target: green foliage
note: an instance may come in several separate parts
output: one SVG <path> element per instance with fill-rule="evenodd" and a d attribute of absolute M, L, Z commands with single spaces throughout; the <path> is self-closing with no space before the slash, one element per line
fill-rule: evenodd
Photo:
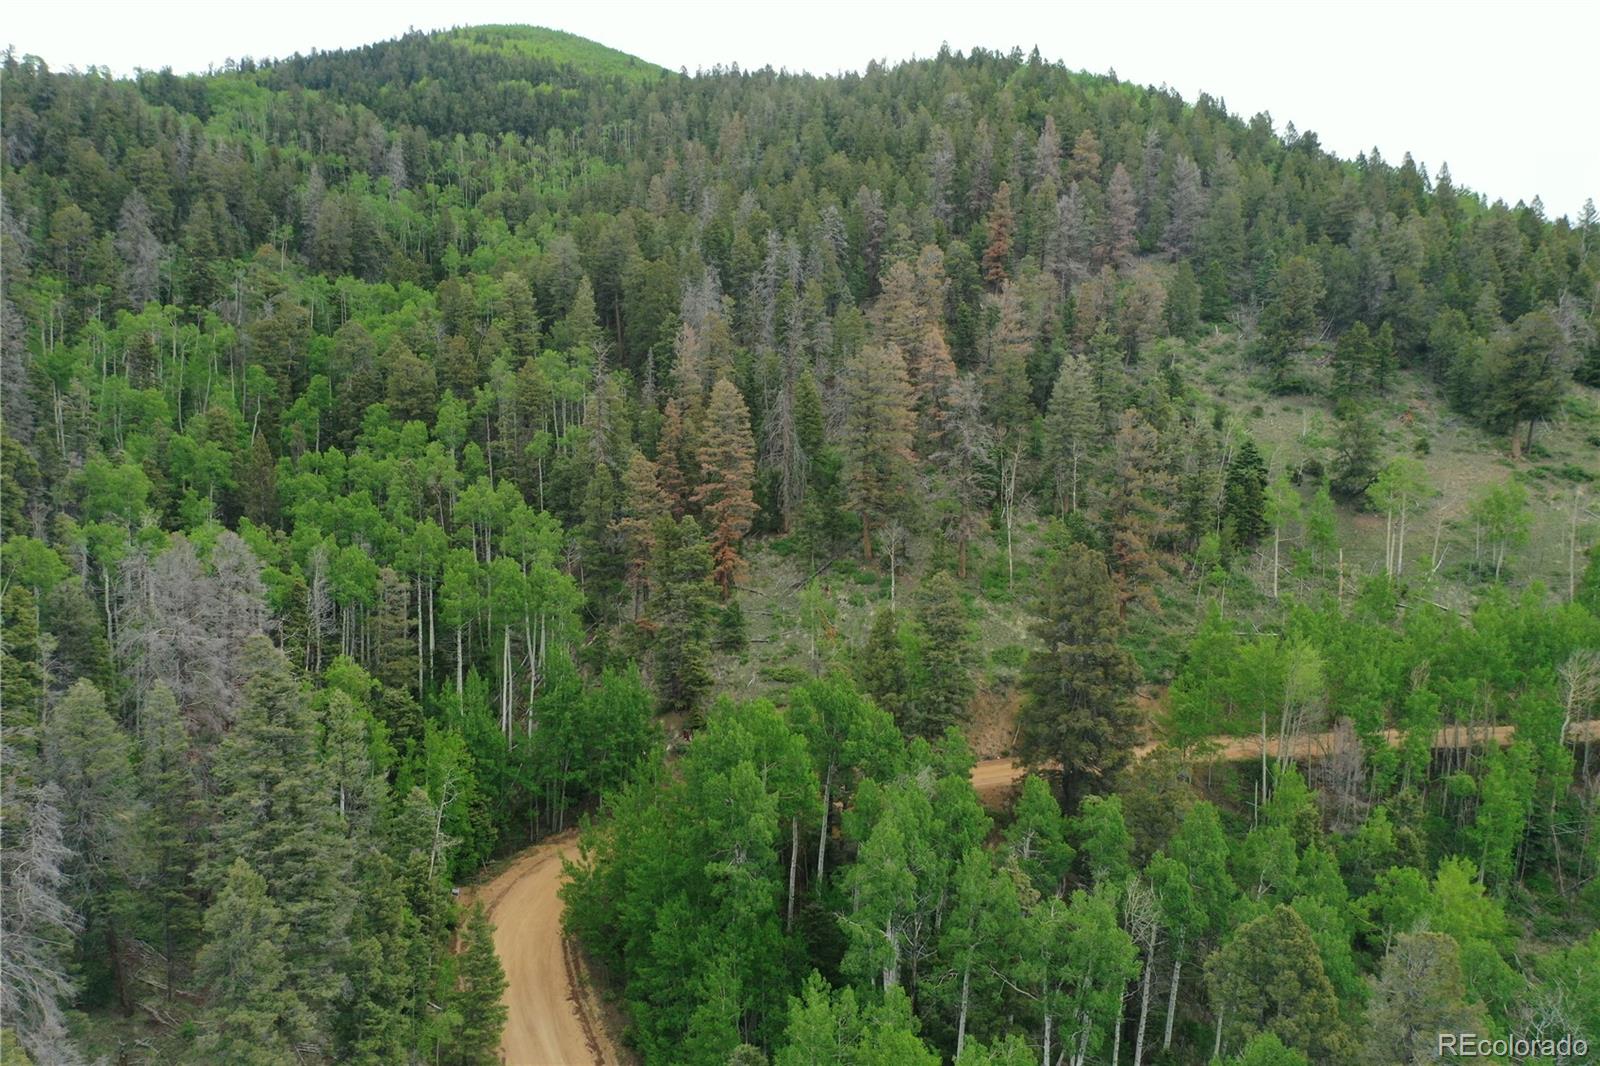
<path fill-rule="evenodd" d="M 465 1066 L 484 1066 L 500 1061 L 499 1044 L 508 1011 L 501 998 L 507 984 L 500 962 L 496 955 L 493 938 L 494 927 L 489 921 L 481 903 L 476 903 L 468 913 L 461 935 L 463 945 L 458 980 L 447 1009 L 456 1021 L 449 1039 L 449 1061 Z"/>
<path fill-rule="evenodd" d="M 945 571 L 927 577 L 917 591 L 914 615 L 919 634 L 915 681 L 912 686 L 910 723 L 914 732 L 926 737 L 938 736 L 947 728 L 964 722 L 975 687 L 973 677 L 973 635 L 964 600 L 954 578 Z"/>
<path fill-rule="evenodd" d="M 280 910 L 268 896 L 267 883 L 242 857 L 234 860 L 220 883 L 220 890 L 205 919 L 207 942 L 197 958 L 198 975 L 216 998 L 195 1050 L 204 1059 L 268 1065 L 292 1058 L 294 1045 L 309 1032 L 310 1011 L 289 984 L 289 967 L 282 950 L 289 935 Z"/>
<path fill-rule="evenodd" d="M 1207 981 L 1213 1001 L 1221 1012 L 1226 1033 L 1246 1042 L 1260 1033 L 1272 1032 L 1288 1046 L 1315 1060 L 1343 1059 L 1348 1042 L 1335 997 L 1308 927 L 1292 909 L 1281 905 L 1240 926 L 1206 964 Z"/>
<path fill-rule="evenodd" d="M 1040 766 L 1053 762 L 1060 767 L 1072 798 L 1115 773 L 1127 761 L 1132 742 L 1132 718 L 1126 703 L 1138 674 L 1130 655 L 1115 643 L 1120 630 L 1114 591 L 1101 555 L 1076 543 L 1055 557 L 1042 577 L 1040 623 L 1035 629 L 1044 649 L 1032 652 L 1023 675 L 1028 698 L 1021 717 L 1020 747 L 1025 757 Z"/>
<path fill-rule="evenodd" d="M 1568 1008 L 1593 1031 L 1592 943 L 1550 943 L 1583 923 L 1596 865 L 1569 727 L 1590 712 L 1583 653 L 1600 645 L 1600 555 L 1583 571 L 1589 524 L 1550 520 L 1555 488 L 1594 473 L 1571 443 L 1593 428 L 1567 373 L 1594 380 L 1595 222 L 1484 202 L 1410 162 L 1346 161 L 1221 107 L 980 48 L 833 78 L 721 69 L 686 78 L 567 34 L 481 26 L 185 76 L 62 71 L 10 54 L 0 75 L 5 170 L 0 709 L 5 745 L 3 954 L 11 1057 L 72 1062 L 65 1008 L 193 1018 L 193 1061 L 493 1061 L 503 1018 L 491 931 L 478 913 L 458 924 L 448 889 L 496 856 L 595 810 L 567 900 L 570 926 L 615 985 L 647 1062 L 1008 1062 L 1109 1057 L 1123 996 L 1141 961 L 1170 992 L 1161 1060 L 1200 1061 L 1224 1000 L 1225 1051 L 1255 1063 L 1399 1056 L 1410 1016 L 1512 1027 Z M 1031 776 L 994 841 L 956 725 L 1018 686 L 1024 699 L 1016 746 L 1067 801 Z M 1452 406 L 1545 464 L 1507 479 L 1464 468 L 1411 372 L 1431 374 Z M 1335 758 L 1255 774 L 1210 757 L 1218 734 L 1302 736 L 1337 728 Z M 1442 498 L 1432 565 L 1406 567 L 1407 521 L 1459 484 L 1488 485 L 1473 502 Z M 1313 1047 L 1331 988 L 1355 1023 L 1369 975 L 1377 982 L 1362 1040 Z M 1262 362 L 1272 390 L 1328 394 L 1260 404 L 1230 376 L 1241 353 Z M 1514 725 L 1516 742 L 1434 750 L 1436 731 Z M 1154 892 L 1158 939 L 1130 941 L 1132 879 Z M 665 762 L 657 709 L 682 717 L 695 739 Z M 1502 587 L 1559 574 L 1570 554 L 1571 596 Z M 1339 507 L 1376 507 L 1391 529 L 1377 578 L 1374 521 Z M 872 605 L 897 586 L 915 590 L 904 615 Z M 1427 986 L 1405 986 L 1409 951 L 1429 962 Z M 1129 770 L 1146 738 L 1173 750 Z"/>

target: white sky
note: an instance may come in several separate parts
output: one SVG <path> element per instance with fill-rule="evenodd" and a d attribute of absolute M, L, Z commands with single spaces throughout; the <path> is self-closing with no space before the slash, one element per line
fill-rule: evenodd
<path fill-rule="evenodd" d="M 1145 84 L 1169 84 L 1191 102 L 1201 89 L 1223 98 L 1234 113 L 1270 112 L 1280 130 L 1287 121 L 1317 133 L 1324 147 L 1348 157 L 1375 145 L 1394 163 L 1408 150 L 1434 174 L 1447 161 L 1457 183 L 1511 203 L 1540 194 L 1550 216 L 1575 215 L 1587 197 L 1600 197 L 1600 129 L 1594 47 L 1600 36 L 1600 3 L 1527 0 L 1505 3 L 1310 2 L 1075 3 L 963 2 L 881 3 L 804 0 L 782 4 L 681 0 L 624 3 L 595 0 L 394 0 L 360 3 L 253 0 L 246 2 L 14 0 L 0 19 L 0 39 L 57 67 L 107 66 L 120 75 L 138 67 L 198 71 L 231 57 L 265 57 L 364 44 L 416 29 L 515 21 L 567 30 L 676 70 L 732 63 L 828 73 L 934 53 L 943 41 L 960 50 L 1038 46 L 1044 59 Z"/>

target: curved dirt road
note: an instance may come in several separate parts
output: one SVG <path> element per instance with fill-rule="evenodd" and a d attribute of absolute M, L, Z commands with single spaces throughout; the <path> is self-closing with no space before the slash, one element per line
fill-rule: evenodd
<path fill-rule="evenodd" d="M 613 1066 L 620 1061 L 601 1025 L 590 991 L 580 976 L 580 962 L 561 929 L 562 910 L 558 892 L 562 879 L 562 859 L 576 854 L 576 834 L 569 833 L 526 850 L 507 869 L 475 894 L 482 899 L 495 926 L 494 943 L 506 975 L 508 1016 L 501 1047 L 501 1060 L 509 1066 Z"/>
<path fill-rule="evenodd" d="M 559 888 L 562 881 L 561 859 L 576 853 L 575 833 L 568 833 L 524 851 L 507 869 L 476 893 L 485 903 L 496 926 L 495 947 L 507 976 L 508 1019 L 502 1043 L 502 1061 L 510 1066 L 614 1066 L 621 1061 L 601 1025 L 592 994 L 580 978 L 580 963 L 562 933 Z M 987 803 L 999 802 L 1026 772 L 1020 762 L 1003 758 L 980 761 L 972 771 L 973 785 Z M 1489 731 L 1446 728 L 1435 737 L 1436 749 L 1480 745 L 1491 735 L 1501 745 L 1509 743 L 1514 727 L 1501 726 Z M 1260 737 L 1218 737 L 1212 758 L 1238 761 L 1260 758 Z M 1333 747 L 1333 733 L 1299 736 L 1293 750 L 1297 757 L 1325 754 Z M 1565 733 L 1569 741 L 1600 739 L 1600 720 L 1573 722 Z M 1135 750 L 1142 757 L 1155 747 L 1146 743 Z M 1276 740 L 1268 740 L 1268 755 L 1276 753 Z M 1398 744 L 1401 737 L 1391 730 L 1389 743 Z"/>

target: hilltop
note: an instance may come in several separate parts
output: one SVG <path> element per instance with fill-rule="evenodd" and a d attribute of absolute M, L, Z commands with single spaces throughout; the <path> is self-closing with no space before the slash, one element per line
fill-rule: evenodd
<path fill-rule="evenodd" d="M 528 25 L 480 25 L 444 31 L 440 36 L 465 48 L 510 53 L 556 64 L 596 77 L 617 77 L 633 80 L 653 80 L 668 72 L 664 68 L 582 37 L 562 31 Z"/>

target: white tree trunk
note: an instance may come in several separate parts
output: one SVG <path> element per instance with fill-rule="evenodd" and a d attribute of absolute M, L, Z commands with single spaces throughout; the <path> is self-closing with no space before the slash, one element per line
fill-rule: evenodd
<path fill-rule="evenodd" d="M 788 895 L 785 932 L 792 930 L 794 911 L 798 862 L 799 833 L 798 814 L 791 817 L 791 854 L 789 866 L 788 887 Z"/>
<path fill-rule="evenodd" d="M 1174 952 L 1173 968 L 1163 1039 L 1163 1051 L 1170 1050 L 1174 1027 L 1180 977 L 1182 965 L 1181 944 Z"/>

